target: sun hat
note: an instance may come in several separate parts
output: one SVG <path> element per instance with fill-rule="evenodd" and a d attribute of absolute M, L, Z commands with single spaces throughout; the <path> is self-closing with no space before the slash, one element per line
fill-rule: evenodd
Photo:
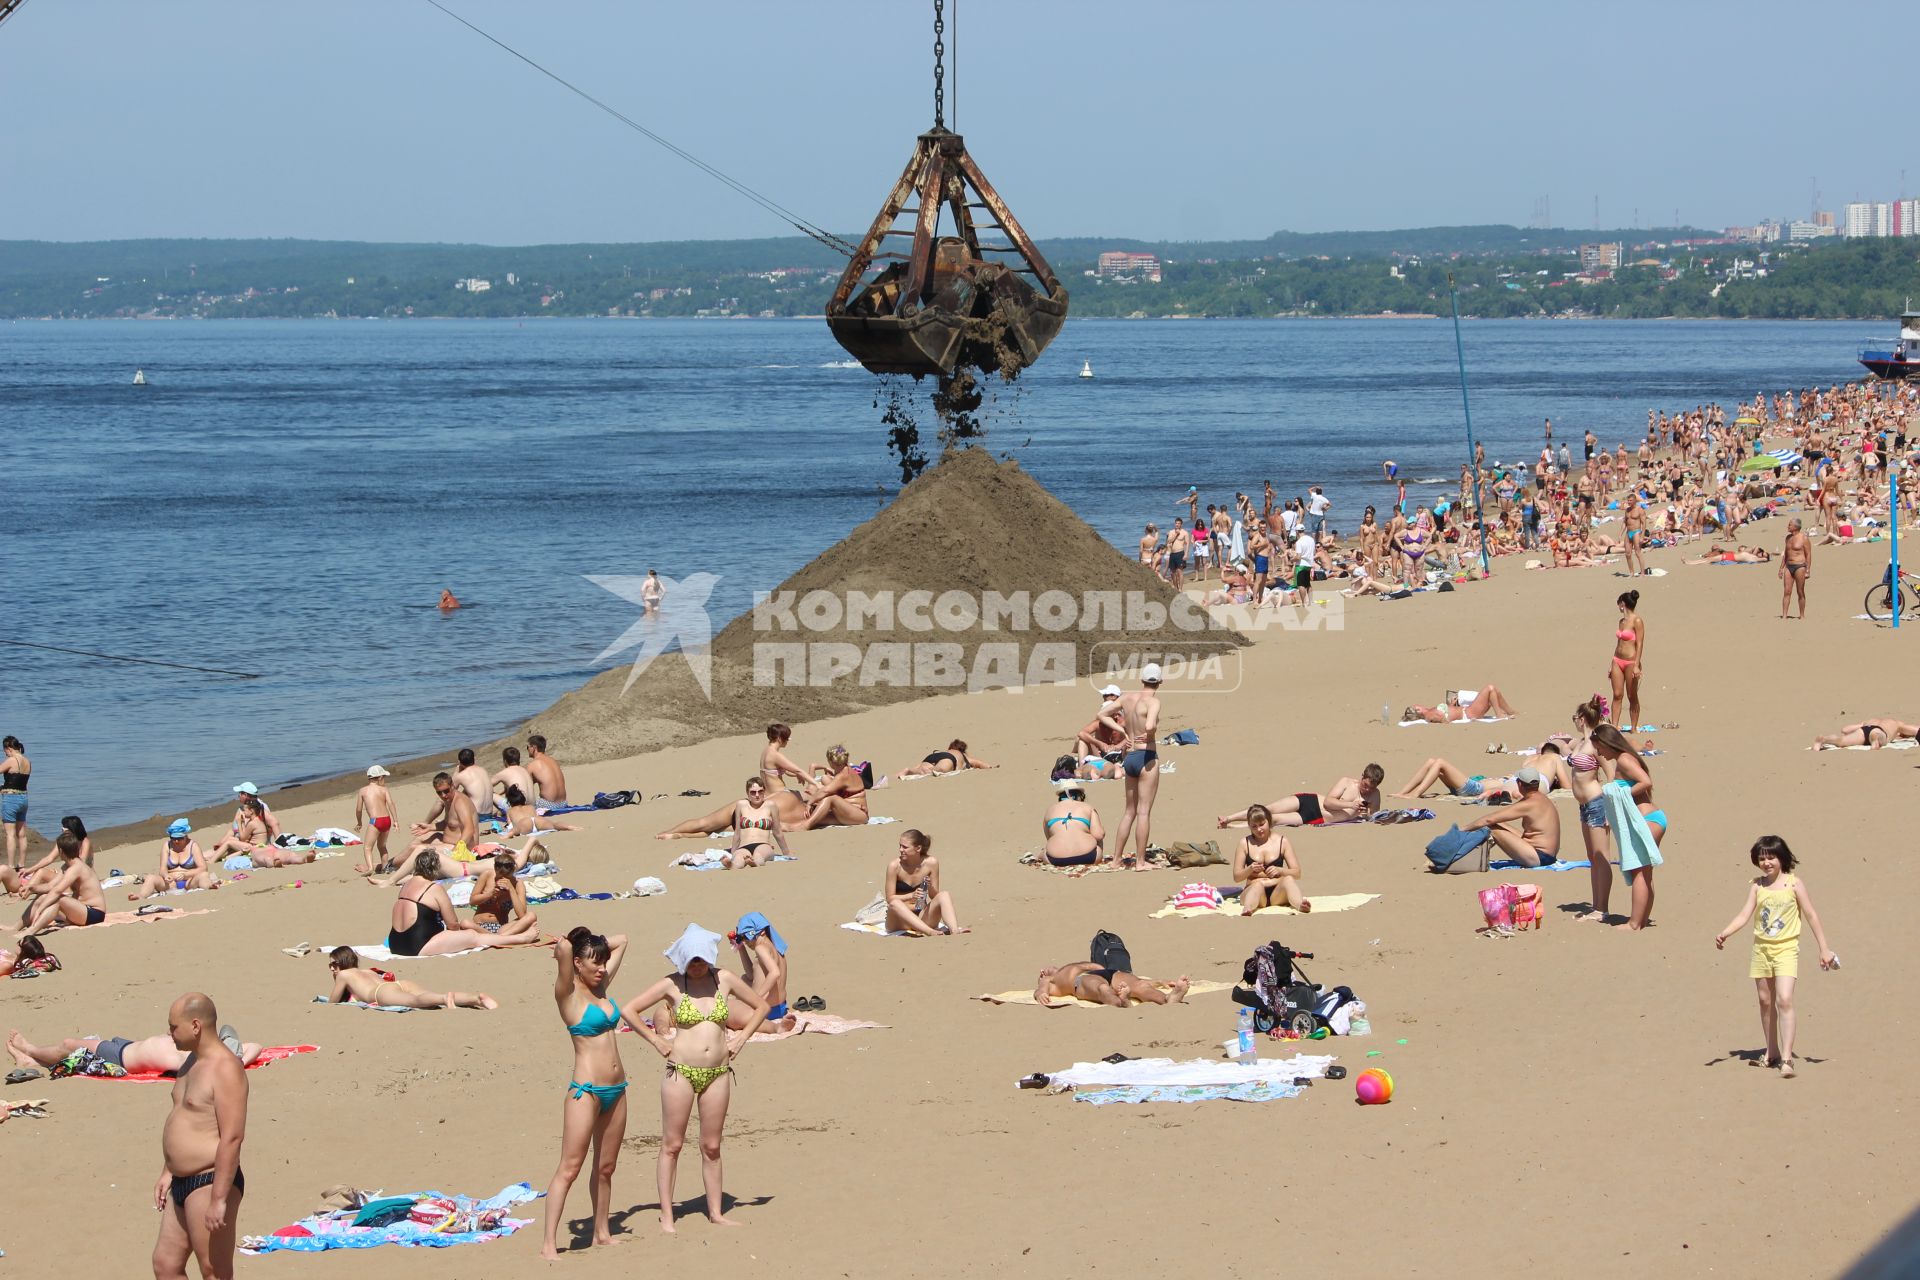
<path fill-rule="evenodd" d="M 1515 775 L 1516 783 L 1525 784 L 1540 785 L 1544 780 L 1543 775 L 1537 770 L 1531 767 L 1526 767 L 1519 770 Z"/>
<path fill-rule="evenodd" d="M 678 972 L 685 973 L 690 963 L 696 959 L 704 960 L 712 967 L 717 967 L 721 936 L 690 922 L 679 938 L 662 953 L 674 964 Z"/>
<path fill-rule="evenodd" d="M 1122 691 L 1118 685 L 1110 683 L 1098 691 L 1103 698 L 1116 698 L 1122 696 Z"/>
<path fill-rule="evenodd" d="M 178 838 L 190 835 L 191 825 L 188 820 L 181 818 L 170 823 L 167 829 L 168 838 Z"/>
<path fill-rule="evenodd" d="M 390 771 L 381 765 L 376 764 L 369 767 L 366 772 L 366 776 L 370 778 L 382 778 L 390 776 Z"/>
<path fill-rule="evenodd" d="M 258 788 L 252 781 L 246 781 L 233 787 L 232 790 L 236 793 L 241 793 L 258 796 Z"/>
<path fill-rule="evenodd" d="M 1159 664 L 1150 662 L 1143 667 L 1140 676 L 1141 681 L 1146 684 L 1156 685 L 1162 683 L 1162 672 Z"/>
<path fill-rule="evenodd" d="M 1051 785 L 1056 792 L 1062 795 L 1072 792 L 1084 792 L 1085 784 L 1083 780 L 1073 777 L 1065 777 L 1053 780 Z"/>

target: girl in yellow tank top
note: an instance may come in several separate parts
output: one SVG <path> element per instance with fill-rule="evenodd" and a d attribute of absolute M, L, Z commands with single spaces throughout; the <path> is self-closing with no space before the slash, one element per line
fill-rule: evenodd
<path fill-rule="evenodd" d="M 1755 980 L 1767 1053 L 1766 1065 L 1778 1067 L 1783 1077 L 1794 1077 L 1793 1048 L 1795 1025 L 1793 993 L 1797 978 L 1799 939 L 1802 919 L 1813 929 L 1823 969 L 1838 968 L 1838 960 L 1827 944 L 1819 918 L 1803 882 L 1791 872 L 1798 862 L 1785 841 L 1776 836 L 1763 836 L 1753 844 L 1749 857 L 1761 874 L 1750 883 L 1749 895 L 1739 914 L 1715 937 L 1716 949 L 1723 949 L 1727 939 L 1752 919 L 1754 941 L 1750 975 Z"/>

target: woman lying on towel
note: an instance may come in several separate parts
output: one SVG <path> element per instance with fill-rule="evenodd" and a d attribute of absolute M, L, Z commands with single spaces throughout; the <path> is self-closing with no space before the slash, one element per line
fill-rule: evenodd
<path fill-rule="evenodd" d="M 1098 861 L 1106 832 L 1097 811 L 1087 802 L 1084 784 L 1076 778 L 1064 778 L 1054 783 L 1058 798 L 1047 809 L 1043 817 L 1044 855 L 1050 865 L 1060 867 L 1090 866 Z"/>
<path fill-rule="evenodd" d="M 1730 550 L 1717 544 L 1709 546 L 1706 557 L 1682 561 L 1687 565 L 1734 564 L 1751 564 L 1766 563 L 1770 561 L 1770 553 L 1763 548 L 1738 545 Z"/>
<path fill-rule="evenodd" d="M 1442 707 L 1410 706 L 1403 714 L 1402 721 L 1424 720 L 1429 723 L 1445 723 L 1484 719 L 1489 717 L 1508 718 L 1517 714 L 1496 686 L 1489 684 L 1463 706 L 1458 692 L 1449 691 Z"/>
<path fill-rule="evenodd" d="M 966 743 L 959 739 L 953 739 L 946 749 L 929 754 L 920 762 L 896 770 L 897 777 L 913 777 L 937 774 L 949 774 L 968 769 L 990 769 L 998 767 L 979 758 L 970 756 Z"/>
<path fill-rule="evenodd" d="M 488 994 L 459 992 L 436 993 L 386 971 L 359 968 L 360 958 L 351 947 L 341 946 L 329 952 L 329 970 L 334 980 L 329 1002 L 342 1003 L 351 1000 L 371 1005 L 397 1006 L 419 1010 L 449 1008 L 498 1009 L 498 1002 Z"/>
<path fill-rule="evenodd" d="M 1813 741 L 1814 748 L 1868 747 L 1877 750 L 1894 742 L 1913 738 L 1920 730 L 1920 726 L 1903 722 L 1894 717 L 1883 717 L 1845 726 L 1839 733 L 1819 735 Z"/>
<path fill-rule="evenodd" d="M 1184 1001 L 1191 982 L 1185 975 L 1171 984 L 1127 972 L 1100 967 L 1089 960 L 1041 969 L 1033 995 L 1035 1003 L 1042 1007 L 1052 1007 L 1055 999 L 1076 999 L 1116 1007 L 1127 1007 L 1132 1000 L 1161 1005 Z"/>
<path fill-rule="evenodd" d="M 1520 792 L 1514 776 L 1470 775 L 1444 758 L 1430 758 L 1420 767 L 1402 790 L 1389 794 L 1392 799 L 1419 799 L 1437 785 L 1445 786 L 1450 794 L 1465 799 L 1483 798 L 1501 801 L 1518 799 Z M 1543 776 L 1543 789 L 1550 792 L 1559 781 L 1560 772 L 1558 750 L 1556 745 L 1550 752 L 1543 750 L 1543 756 L 1551 754 L 1555 763 L 1550 765 L 1543 760 L 1536 761 L 1535 769 Z"/>

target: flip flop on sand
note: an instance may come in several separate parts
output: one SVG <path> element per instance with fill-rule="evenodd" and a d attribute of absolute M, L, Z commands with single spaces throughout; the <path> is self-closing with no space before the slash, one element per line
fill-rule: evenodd
<path fill-rule="evenodd" d="M 5 1078 L 5 1082 L 9 1085 L 16 1085 L 43 1077 L 43 1071 L 37 1068 L 22 1067 L 9 1072 Z"/>

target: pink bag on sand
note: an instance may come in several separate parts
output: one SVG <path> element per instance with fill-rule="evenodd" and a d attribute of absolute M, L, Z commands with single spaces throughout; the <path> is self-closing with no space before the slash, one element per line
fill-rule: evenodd
<path fill-rule="evenodd" d="M 1217 887 L 1206 883 L 1191 883 L 1182 887 L 1172 900 L 1172 905 L 1177 909 L 1219 909 L 1223 904 L 1223 899 Z"/>
<path fill-rule="evenodd" d="M 1504 930 L 1523 929 L 1529 925 L 1538 930 L 1543 922 L 1543 903 L 1540 886 L 1530 884 L 1500 884 L 1479 891 L 1479 899 L 1486 927 Z"/>

